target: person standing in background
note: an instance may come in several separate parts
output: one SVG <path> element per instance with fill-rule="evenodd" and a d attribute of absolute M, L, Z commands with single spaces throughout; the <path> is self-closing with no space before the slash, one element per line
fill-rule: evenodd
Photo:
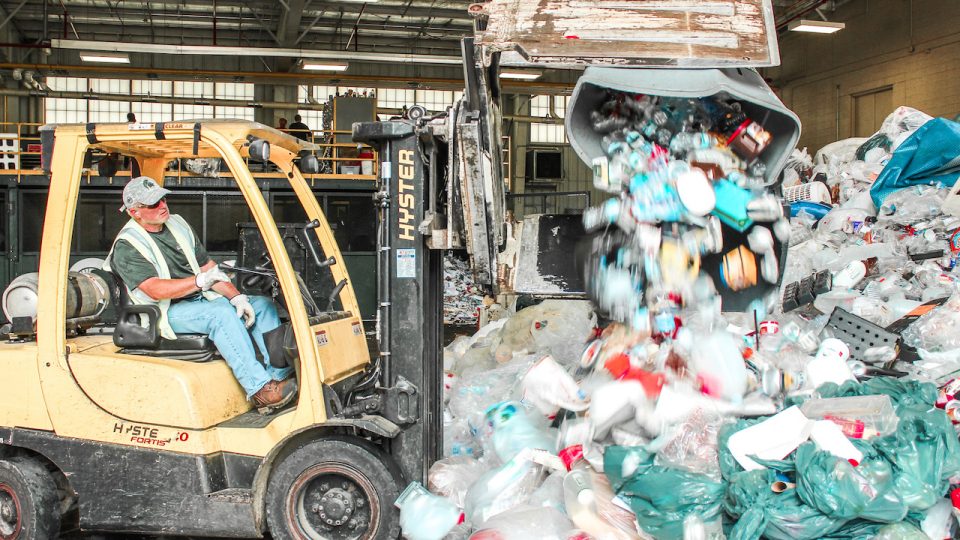
<path fill-rule="evenodd" d="M 278 121 L 277 129 L 282 131 L 286 131 L 288 129 L 287 126 L 287 122 L 286 118 L 281 117 Z"/>
<path fill-rule="evenodd" d="M 302 122 L 302 116 L 298 114 L 294 116 L 294 122 L 289 126 L 290 134 L 304 141 L 309 141 L 311 133 L 309 126 Z"/>

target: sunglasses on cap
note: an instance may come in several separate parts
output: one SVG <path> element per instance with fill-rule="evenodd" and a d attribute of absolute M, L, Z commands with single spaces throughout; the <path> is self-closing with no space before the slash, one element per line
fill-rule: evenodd
<path fill-rule="evenodd" d="M 148 205 L 141 205 L 137 207 L 139 208 L 154 209 L 158 208 L 161 204 L 165 204 L 166 202 L 166 197 L 162 197 L 162 198 L 155 202 L 155 203 Z"/>

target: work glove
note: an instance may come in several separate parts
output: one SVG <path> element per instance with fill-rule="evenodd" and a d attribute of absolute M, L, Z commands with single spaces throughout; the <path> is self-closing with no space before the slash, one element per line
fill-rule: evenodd
<path fill-rule="evenodd" d="M 248 329 L 252 327 L 255 322 L 255 313 L 253 307 L 245 294 L 238 294 L 229 300 L 231 304 L 236 308 L 236 312 L 238 317 L 244 320 L 245 326 Z"/>
<path fill-rule="evenodd" d="M 196 275 L 195 281 L 197 286 L 204 291 L 209 290 L 212 286 L 218 282 L 230 282 L 230 278 L 221 270 L 217 264 L 208 270 L 202 272 Z"/>

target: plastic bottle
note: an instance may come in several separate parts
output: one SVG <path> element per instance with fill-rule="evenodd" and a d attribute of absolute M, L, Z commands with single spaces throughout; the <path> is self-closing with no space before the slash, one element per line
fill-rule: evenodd
<path fill-rule="evenodd" d="M 432 494 L 418 482 L 412 482 L 398 497 L 395 504 L 400 510 L 400 524 L 404 537 L 410 540 L 441 540 L 451 529 L 464 520 L 464 515 L 456 505 L 446 498 Z"/>
<path fill-rule="evenodd" d="M 545 430 L 535 425 L 522 405 L 516 402 L 501 402 L 490 407 L 486 413 L 486 420 L 493 429 L 492 442 L 498 457 L 505 462 L 509 460 L 526 448 L 554 451 L 555 443 Z"/>
<path fill-rule="evenodd" d="M 703 149 L 708 149 L 717 146 L 718 142 L 715 136 L 705 133 L 700 132 L 694 133 L 686 132 L 682 132 L 676 134 L 670 142 L 670 151 L 675 154 L 684 154 L 692 150 Z"/>
<path fill-rule="evenodd" d="M 856 380 L 846 362 L 850 355 L 849 347 L 839 339 L 833 338 L 827 338 L 821 343 L 816 356 L 807 366 L 807 379 L 811 388 L 815 389 L 827 382 L 832 382 L 839 385 L 848 380 Z"/>
<path fill-rule="evenodd" d="M 610 520 L 619 521 L 626 512 L 630 523 L 633 515 L 611 504 L 612 493 L 604 493 L 602 481 L 583 457 L 583 449 L 579 444 L 562 450 L 559 455 L 569 471 L 563 480 L 564 499 L 568 516 L 578 528 L 589 534 L 594 538 L 611 539 L 623 539 L 636 538 L 635 534 L 631 535 L 627 531 L 612 524 Z"/>

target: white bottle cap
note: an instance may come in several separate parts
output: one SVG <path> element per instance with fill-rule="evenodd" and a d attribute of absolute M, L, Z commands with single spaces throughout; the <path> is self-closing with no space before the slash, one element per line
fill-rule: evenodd
<path fill-rule="evenodd" d="M 705 216 L 714 209 L 716 202 L 716 196 L 712 186 L 704 172 L 700 169 L 695 167 L 678 175 L 676 182 L 679 197 L 682 203 L 690 213 L 696 216 Z"/>

